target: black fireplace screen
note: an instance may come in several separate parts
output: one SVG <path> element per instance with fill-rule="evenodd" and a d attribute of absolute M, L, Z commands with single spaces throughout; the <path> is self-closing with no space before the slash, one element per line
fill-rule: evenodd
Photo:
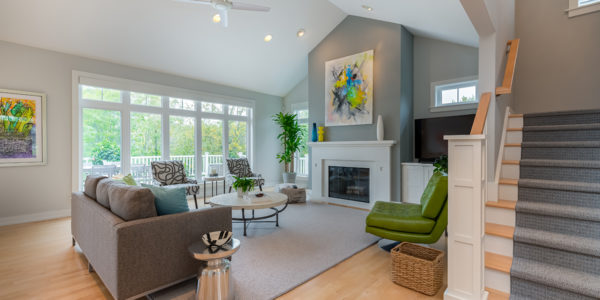
<path fill-rule="evenodd" d="M 329 197 L 356 201 L 361 202 L 369 203 L 369 168 L 342 167 L 338 166 L 328 166 L 329 176 Z"/>

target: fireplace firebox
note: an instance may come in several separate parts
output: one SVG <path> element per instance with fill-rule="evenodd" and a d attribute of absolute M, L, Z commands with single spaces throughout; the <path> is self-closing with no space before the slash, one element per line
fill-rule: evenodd
<path fill-rule="evenodd" d="M 329 166 L 328 169 L 329 176 L 328 197 L 350 200 L 360 202 L 369 203 L 370 185 L 370 172 L 369 168 L 348 167 L 338 166 Z"/>

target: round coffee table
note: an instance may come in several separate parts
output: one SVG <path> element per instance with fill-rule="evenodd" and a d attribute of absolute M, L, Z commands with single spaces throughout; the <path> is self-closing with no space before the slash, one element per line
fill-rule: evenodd
<path fill-rule="evenodd" d="M 241 210 L 242 218 L 232 218 L 232 220 L 237 221 L 244 224 L 244 236 L 246 236 L 247 228 L 251 223 L 256 222 L 275 223 L 277 227 L 279 226 L 278 221 L 278 215 L 288 207 L 288 197 L 284 194 L 276 192 L 264 192 L 264 197 L 258 197 L 253 193 L 248 194 L 248 199 L 238 197 L 237 193 L 231 193 L 218 195 L 210 199 L 211 206 L 226 206 L 230 207 L 234 210 Z M 255 216 L 255 209 L 270 209 L 274 211 L 273 213 L 263 216 Z M 252 217 L 246 217 L 246 210 L 252 210 Z M 265 220 L 274 217 L 275 217 L 275 220 Z M 280 209 L 276 206 L 280 206 L 285 205 Z"/>
<path fill-rule="evenodd" d="M 216 251 L 210 251 L 202 241 L 195 242 L 187 248 L 195 259 L 207 262 L 206 266 L 201 267 L 197 275 L 198 280 L 195 299 L 200 300 L 234 299 L 233 286 L 229 279 L 230 275 L 230 261 L 226 258 L 231 256 L 240 248 L 240 241 L 232 237 L 231 240 Z"/>

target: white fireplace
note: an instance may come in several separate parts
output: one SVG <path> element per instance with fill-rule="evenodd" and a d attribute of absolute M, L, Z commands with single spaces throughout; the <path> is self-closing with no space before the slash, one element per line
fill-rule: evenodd
<path fill-rule="evenodd" d="M 312 150 L 311 158 L 312 178 L 312 199 L 361 208 L 370 209 L 376 201 L 391 201 L 391 148 L 396 142 L 391 140 L 384 141 L 354 141 L 332 142 L 322 142 L 308 143 Z M 361 173 L 359 175 L 352 175 L 352 178 L 360 178 L 360 185 L 356 179 L 346 187 L 348 195 L 335 197 L 331 195 L 340 195 L 339 192 L 330 193 L 330 184 L 337 183 L 336 179 L 330 180 L 330 172 L 349 174 Z M 365 180 L 365 174 L 368 174 L 368 184 Z M 369 202 L 363 202 L 367 197 Z"/>

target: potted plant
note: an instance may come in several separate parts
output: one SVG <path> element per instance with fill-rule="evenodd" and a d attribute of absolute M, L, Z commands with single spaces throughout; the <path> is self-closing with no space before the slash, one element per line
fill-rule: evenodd
<path fill-rule="evenodd" d="M 281 143 L 283 150 L 277 156 L 280 163 L 284 163 L 284 168 L 283 179 L 284 183 L 295 183 L 296 174 L 294 171 L 294 155 L 301 149 L 303 133 L 298 123 L 296 114 L 279 112 L 280 113 L 273 116 L 273 120 L 280 126 L 282 132 L 277 136 Z"/>
<path fill-rule="evenodd" d="M 434 161 L 433 165 L 435 168 L 434 167 L 434 172 L 440 172 L 444 175 L 447 176 L 448 172 L 448 156 L 446 155 L 442 155 Z"/>
<path fill-rule="evenodd" d="M 254 180 L 249 178 L 242 178 L 234 176 L 233 176 L 235 180 L 232 185 L 233 188 L 236 189 L 237 193 L 240 198 L 248 194 L 248 192 L 254 189 Z"/>

